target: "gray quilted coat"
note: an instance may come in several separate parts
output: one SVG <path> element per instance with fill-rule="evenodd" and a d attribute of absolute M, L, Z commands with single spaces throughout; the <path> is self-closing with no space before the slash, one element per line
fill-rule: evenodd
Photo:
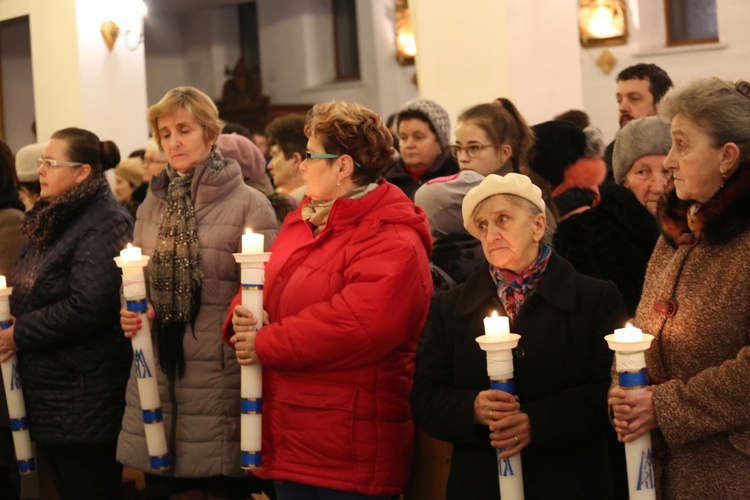
<path fill-rule="evenodd" d="M 225 167 L 217 170 L 202 164 L 196 167 L 192 189 L 204 277 L 202 283 L 201 304 L 194 331 L 188 326 L 184 337 L 185 375 L 171 386 L 162 370 L 156 370 L 167 438 L 172 455 L 172 469 L 167 475 L 179 477 L 241 476 L 239 436 L 240 371 L 233 350 L 221 340 L 221 330 L 230 302 L 239 289 L 239 269 L 232 255 L 241 248 L 241 236 L 246 226 L 265 234 L 265 246 L 269 247 L 277 232 L 276 216 L 268 199 L 258 191 L 244 184 L 240 167 L 234 160 L 225 159 Z M 132 368 L 126 396 L 127 405 L 118 444 L 117 458 L 121 463 L 151 473 L 145 439 L 135 373 Z M 150 193 L 138 210 L 135 228 L 135 242 L 147 256 L 153 253 L 162 214 L 165 208 L 168 183 L 167 171 L 152 178 Z"/>

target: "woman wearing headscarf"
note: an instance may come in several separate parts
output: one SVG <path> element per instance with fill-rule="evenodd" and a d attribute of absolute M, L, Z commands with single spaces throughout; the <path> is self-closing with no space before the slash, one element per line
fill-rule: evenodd
<path fill-rule="evenodd" d="M 663 164 L 672 172 L 674 183 L 660 203 L 656 214 L 662 231 L 648 266 L 643 293 L 633 324 L 655 337 L 645 356 L 649 380 L 646 392 L 634 395 L 616 386 L 609 392 L 616 429 L 622 441 L 629 442 L 650 431 L 652 437 L 656 491 L 659 498 L 709 498 L 746 499 L 750 489 L 750 325 L 750 302 L 746 300 L 750 277 L 747 257 L 750 247 L 750 84 L 741 81 L 734 83 L 715 78 L 700 79 L 669 91 L 660 103 L 660 116 L 671 124 L 672 146 Z"/>
<path fill-rule="evenodd" d="M 207 95 L 193 87 L 179 87 L 169 91 L 148 113 L 151 130 L 170 161 L 166 168 L 151 179 L 151 192 L 138 210 L 134 241 L 151 258 L 147 270 L 147 289 L 154 316 L 153 335 L 156 345 L 155 353 L 159 367 L 157 374 L 172 469 L 159 475 L 150 469 L 134 366 L 128 386 L 126 410 L 118 445 L 118 459 L 124 464 L 145 471 L 147 490 L 150 495 L 166 496 L 195 491 L 221 498 L 235 498 L 257 488 L 250 479 L 244 479 L 240 468 L 239 429 L 239 368 L 232 351 L 221 342 L 221 323 L 239 283 L 239 270 L 231 253 L 239 251 L 242 233 L 246 227 L 265 234 L 269 246 L 276 232 L 276 220 L 269 202 L 260 192 L 244 184 L 240 167 L 236 161 L 223 158 L 215 144 L 221 129 L 217 108 Z M 123 329 L 131 338 L 140 326 L 135 314 L 123 309 L 121 313 Z"/>
<path fill-rule="evenodd" d="M 412 200 L 418 187 L 433 178 L 457 173 L 459 168 L 449 149 L 451 127 L 448 113 L 443 106 L 432 100 L 419 98 L 407 102 L 399 110 L 396 116 L 396 128 L 399 141 L 400 158 L 382 172 L 385 179 L 399 187 Z"/>
<path fill-rule="evenodd" d="M 110 141 L 101 142 L 95 134 L 82 129 L 68 128 L 54 133 L 38 159 L 41 197 L 24 217 L 21 229 L 27 240 L 13 269 L 11 311 L 15 318 L 13 326 L 0 332 L 0 360 L 17 351 L 31 436 L 50 471 L 60 498 L 118 498 L 121 494 L 121 466 L 115 461 L 115 448 L 124 406 L 124 392 L 131 360 L 131 351 L 120 330 L 117 313 L 121 280 L 113 259 L 132 237 L 132 219 L 112 195 L 103 173 L 120 161 L 119 149 Z"/>
<path fill-rule="evenodd" d="M 624 324 L 627 315 L 615 285 L 583 276 L 541 240 L 545 231 L 545 206 L 540 190 L 525 175 L 510 173 L 502 177 L 491 173 L 464 197 L 462 212 L 465 228 L 480 241 L 489 266 L 474 273 L 466 282 L 434 298 L 430 312 L 430 329 L 417 368 L 411 399 L 414 422 L 434 438 L 454 443 L 446 498 L 498 499 L 499 495 L 497 457 L 522 456 L 525 499 L 612 498 L 611 472 L 606 449 L 607 435 L 613 433 L 604 403 L 608 386 L 612 355 L 603 337 Z M 489 389 L 486 355 L 474 339 L 484 334 L 483 321 L 493 310 L 508 316 L 511 330 L 522 337 L 512 355 L 517 398 L 507 392 Z"/>
<path fill-rule="evenodd" d="M 392 137 L 377 114 L 355 103 L 335 101 L 316 105 L 309 114 L 305 130 L 308 137 L 306 159 L 300 164 L 308 194 L 299 209 L 288 215 L 266 266 L 264 297 L 269 322 L 258 331 L 252 331 L 257 321 L 244 306 L 233 307 L 224 336 L 231 339 L 241 363 L 260 363 L 263 368 L 263 462 L 256 474 L 275 481 L 279 499 L 394 499 L 403 493 L 409 479 L 414 428 L 410 418 L 408 395 L 411 387 L 416 344 L 427 314 L 432 287 L 428 259 L 431 243 L 425 215 L 397 188 L 379 178 L 383 168 L 390 164 Z"/>

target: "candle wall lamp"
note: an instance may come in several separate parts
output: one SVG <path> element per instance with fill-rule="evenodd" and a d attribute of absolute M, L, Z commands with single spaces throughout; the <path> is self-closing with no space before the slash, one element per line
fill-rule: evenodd
<path fill-rule="evenodd" d="M 579 0 L 578 17 L 580 41 L 583 47 L 591 47 L 623 44 L 627 43 L 627 22 L 626 9 L 624 0 Z"/>
<path fill-rule="evenodd" d="M 414 64 L 414 60 L 416 55 L 416 44 L 410 16 L 410 13 L 407 0 L 396 0 L 395 25 L 397 60 L 402 65 L 407 65 Z"/>
<path fill-rule="evenodd" d="M 111 52 L 119 35 L 123 35 L 123 42 L 128 50 L 135 51 L 140 44 L 144 42 L 143 23 L 143 19 L 147 13 L 147 5 L 141 0 L 129 0 L 118 2 L 118 11 L 112 16 L 118 20 L 121 24 L 119 26 L 115 20 L 107 20 L 101 26 L 101 32 L 105 42 L 110 52 Z"/>

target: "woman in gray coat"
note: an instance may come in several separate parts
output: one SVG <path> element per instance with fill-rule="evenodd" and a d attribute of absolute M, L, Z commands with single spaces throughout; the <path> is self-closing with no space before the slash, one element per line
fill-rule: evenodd
<path fill-rule="evenodd" d="M 168 157 L 169 165 L 151 180 L 151 191 L 137 212 L 134 243 L 151 257 L 147 272 L 148 297 L 154 313 L 153 336 L 155 340 L 161 401 L 172 467 L 166 475 L 157 476 L 150 468 L 134 368 L 128 386 L 126 411 L 118 444 L 118 458 L 122 463 L 145 471 L 148 494 L 164 496 L 197 490 L 218 498 L 246 497 L 254 489 L 253 478 L 244 479 L 240 466 L 239 426 L 240 412 L 240 372 L 232 349 L 221 341 L 222 321 L 231 300 L 239 286 L 239 271 L 232 254 L 239 251 L 241 235 L 246 227 L 265 234 L 266 249 L 271 244 L 277 230 L 276 218 L 270 203 L 260 192 L 244 184 L 240 166 L 233 160 L 223 158 L 215 143 L 222 127 L 216 107 L 205 93 L 190 87 L 178 87 L 168 92 L 161 101 L 149 109 L 149 120 L 153 134 Z M 121 315 L 123 329 L 131 338 L 140 326 L 135 314 L 123 309 Z"/>

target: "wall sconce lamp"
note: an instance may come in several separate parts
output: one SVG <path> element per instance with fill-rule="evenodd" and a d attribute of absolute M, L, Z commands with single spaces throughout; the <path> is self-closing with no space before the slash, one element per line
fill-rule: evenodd
<path fill-rule="evenodd" d="M 122 9 L 118 16 L 124 28 L 120 28 L 116 22 L 112 20 L 105 21 L 101 26 L 101 32 L 109 51 L 111 52 L 119 35 L 122 34 L 124 43 L 126 48 L 131 51 L 135 51 L 140 44 L 144 42 L 143 19 L 147 13 L 147 5 L 141 0 L 129 0 L 122 5 Z"/>
<path fill-rule="evenodd" d="M 416 44 L 412 26 L 408 4 L 408 0 L 396 0 L 395 24 L 397 61 L 402 65 L 409 65 L 414 63 L 416 52 Z"/>
<path fill-rule="evenodd" d="M 627 43 L 627 20 L 625 4 L 623 0 L 579 0 L 578 16 L 580 41 L 583 47 L 594 47 L 598 46 L 623 44 Z"/>

